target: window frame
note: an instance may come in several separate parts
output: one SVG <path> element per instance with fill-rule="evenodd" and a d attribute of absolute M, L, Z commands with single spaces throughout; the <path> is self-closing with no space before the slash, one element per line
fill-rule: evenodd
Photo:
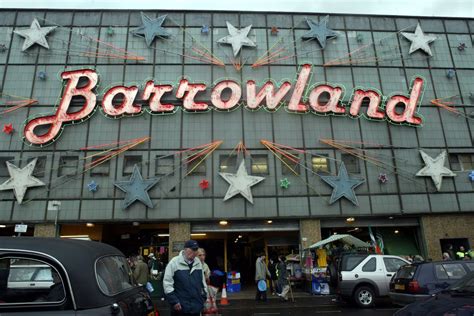
<path fill-rule="evenodd" d="M 14 161 L 15 157 L 11 156 L 1 156 L 0 159 L 0 165 L 1 163 L 0 172 L 0 177 L 11 177 L 10 173 L 8 172 L 8 168 L 6 162 L 10 162 L 12 163 Z M 5 173 L 1 173 L 4 171 L 5 171 Z"/>
<path fill-rule="evenodd" d="M 251 174 L 254 175 L 269 175 L 269 163 L 268 154 L 256 154 L 252 156 L 251 161 Z M 254 171 L 258 169 L 261 164 L 259 164 L 255 163 L 260 159 L 261 159 L 265 160 L 266 166 L 266 170 L 264 171 Z"/>
<path fill-rule="evenodd" d="M 237 169 L 237 155 L 233 154 L 231 155 L 227 155 L 221 154 L 223 155 L 219 155 L 219 172 L 230 173 L 235 172 Z M 226 166 L 225 170 L 223 170 L 223 166 Z"/>
<path fill-rule="evenodd" d="M 448 158 L 450 167 L 452 171 L 459 172 L 466 171 L 470 171 L 474 169 L 474 153 L 449 153 Z M 470 158 L 468 159 L 462 159 L 464 158 Z M 471 160 L 469 161 L 466 160 Z"/>
<path fill-rule="evenodd" d="M 73 176 L 78 174 L 79 160 L 79 156 L 77 155 L 74 156 L 70 155 L 59 156 L 59 166 L 57 174 L 58 177 Z M 69 169 L 73 169 L 72 162 L 75 162 L 75 169 L 74 173 L 64 173 Z"/>
<path fill-rule="evenodd" d="M 186 175 L 191 176 L 206 176 L 207 174 L 207 166 L 206 159 L 203 158 L 205 157 L 199 157 L 189 162 L 188 161 L 189 158 L 194 156 L 191 154 L 187 156 L 185 164 L 186 164 Z M 200 165 L 197 168 L 193 170 L 197 163 L 198 164 Z M 194 170 L 191 172 L 189 171 Z"/>
<path fill-rule="evenodd" d="M 90 176 L 109 176 L 110 174 L 110 170 L 111 160 L 109 159 L 100 163 L 100 165 L 90 169 Z M 93 162 L 96 161 L 106 156 L 101 155 L 100 156 L 96 156 L 92 157 L 91 163 L 95 163 Z M 103 171 L 99 168 L 107 169 L 107 171 Z"/>
<path fill-rule="evenodd" d="M 294 162 L 287 157 L 283 155 L 280 155 L 280 158 L 284 161 L 281 161 L 281 169 L 282 175 L 294 175 L 293 171 L 288 168 L 285 164 L 284 162 L 285 162 L 292 167 L 295 172 L 299 175 L 301 174 L 301 170 L 299 162 L 301 161 L 301 158 L 299 154 L 295 153 L 291 153 L 292 155 L 297 157 L 298 158 L 298 162 Z"/>
<path fill-rule="evenodd" d="M 370 259 L 365 262 L 361 268 L 361 271 L 364 272 L 375 272 L 377 269 L 377 258 L 375 257 L 371 257 Z M 374 268 L 371 270 L 366 270 L 366 266 L 373 263 L 374 261 L 375 263 Z"/>
<path fill-rule="evenodd" d="M 361 164 L 358 158 L 350 154 L 345 153 L 341 153 L 341 160 L 344 164 L 348 173 L 356 174 L 360 174 L 361 172 Z M 348 161 L 349 158 L 352 161 Z"/>
<path fill-rule="evenodd" d="M 155 158 L 155 173 L 154 171 L 155 176 L 172 176 L 174 175 L 175 165 L 175 159 L 174 155 L 156 155 Z M 171 167 L 171 171 L 166 173 L 163 173 L 159 172 L 161 167 L 162 168 L 169 168 L 167 167 Z M 160 164 L 160 162 L 172 162 L 169 164 Z"/>
<path fill-rule="evenodd" d="M 311 158 L 311 169 L 314 173 L 319 174 L 326 174 L 330 173 L 331 169 L 330 163 L 329 160 L 329 154 L 319 154 L 315 155 L 312 155 Z M 314 161 L 316 159 L 324 159 L 326 162 L 327 171 L 322 170 L 321 168 L 315 169 L 315 165 L 316 165 Z"/>
<path fill-rule="evenodd" d="M 142 155 L 125 155 L 123 161 L 122 172 L 122 176 L 129 176 L 133 174 L 133 170 L 135 165 L 138 165 L 139 171 L 142 172 L 142 167 L 143 159 Z M 130 166 L 129 164 L 131 160 L 131 162 L 136 161 Z M 132 168 L 129 171 L 128 168 Z"/>

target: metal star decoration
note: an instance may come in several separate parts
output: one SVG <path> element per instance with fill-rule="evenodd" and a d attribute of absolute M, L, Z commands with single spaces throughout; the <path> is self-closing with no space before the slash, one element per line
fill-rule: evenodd
<path fill-rule="evenodd" d="M 152 202 L 148 194 L 148 190 L 149 190 L 160 180 L 157 178 L 147 179 L 143 179 L 141 174 L 137 165 L 135 165 L 133 169 L 133 173 L 128 181 L 119 181 L 113 184 L 121 190 L 126 193 L 123 205 L 124 209 L 128 207 L 133 203 L 138 200 L 140 201 L 148 207 L 153 208 Z"/>
<path fill-rule="evenodd" d="M 358 201 L 354 191 L 354 189 L 365 182 L 365 179 L 355 178 L 350 178 L 348 174 L 344 163 L 342 161 L 339 172 L 337 176 L 321 176 L 321 179 L 328 184 L 333 187 L 333 191 L 329 203 L 332 204 L 342 197 L 344 197 L 354 204 L 354 205 L 358 206 Z"/>
<path fill-rule="evenodd" d="M 379 182 L 383 184 L 384 184 L 389 181 L 388 180 L 387 174 L 383 173 L 380 173 L 378 177 Z"/>
<path fill-rule="evenodd" d="M 200 188 L 203 190 L 205 190 L 209 188 L 209 181 L 205 179 L 204 179 L 200 181 L 199 184 Z"/>
<path fill-rule="evenodd" d="M 469 178 L 471 182 L 474 182 L 474 170 L 471 170 L 469 174 L 468 175 Z"/>
<path fill-rule="evenodd" d="M 227 27 L 229 33 L 226 37 L 222 38 L 217 41 L 219 43 L 232 45 L 234 57 L 238 54 L 242 47 L 243 46 L 256 47 L 256 45 L 253 41 L 248 38 L 248 35 L 251 29 L 252 25 L 250 25 L 240 30 L 234 27 L 233 25 L 226 21 Z"/>
<path fill-rule="evenodd" d="M 6 181 L 0 185 L 0 191 L 13 189 L 17 202 L 21 204 L 26 193 L 28 187 L 34 187 L 43 186 L 46 184 L 41 181 L 32 175 L 37 161 L 37 157 L 30 162 L 23 168 L 21 169 L 11 163 L 7 161 L 6 164 L 11 178 Z"/>
<path fill-rule="evenodd" d="M 49 50 L 49 46 L 45 36 L 56 28 L 58 26 L 45 27 L 41 27 L 37 19 L 35 17 L 29 29 L 16 30 L 13 32 L 25 38 L 25 40 L 23 44 L 22 51 L 26 50 L 33 45 L 36 44 L 40 45 Z"/>
<path fill-rule="evenodd" d="M 93 180 L 87 185 L 89 191 L 94 193 L 97 192 L 98 188 L 98 184 Z"/>
<path fill-rule="evenodd" d="M 434 159 L 421 150 L 420 149 L 420 153 L 425 164 L 423 168 L 417 172 L 416 176 L 427 176 L 431 177 L 438 191 L 441 189 L 443 176 L 448 177 L 452 177 L 457 176 L 452 171 L 444 166 L 447 154 L 445 150 Z"/>
<path fill-rule="evenodd" d="M 240 194 L 246 198 L 249 202 L 253 204 L 253 199 L 251 191 L 251 187 L 264 180 L 266 178 L 262 177 L 248 175 L 245 165 L 245 161 L 243 159 L 236 174 L 227 173 L 219 172 L 219 175 L 224 178 L 224 180 L 228 182 L 230 186 L 225 195 L 224 200 L 225 201 L 229 199 L 238 194 Z"/>
<path fill-rule="evenodd" d="M 280 187 L 284 189 L 288 189 L 290 184 L 292 183 L 286 178 L 282 179 L 280 181 Z"/>
<path fill-rule="evenodd" d="M 6 134 L 11 135 L 14 131 L 14 129 L 12 123 L 8 123 L 10 124 L 5 124 L 3 128 L 3 132 Z"/>
<path fill-rule="evenodd" d="M 327 28 L 328 21 L 330 16 L 327 15 L 318 23 L 311 19 L 305 19 L 310 28 L 310 30 L 301 37 L 304 39 L 315 39 L 319 42 L 320 46 L 324 49 L 326 45 L 326 38 L 333 38 L 337 37 L 337 33 L 331 29 Z"/>
<path fill-rule="evenodd" d="M 145 39 L 147 46 L 151 46 L 152 43 L 156 36 L 157 37 L 164 38 L 168 38 L 172 34 L 166 30 L 162 25 L 167 16 L 166 14 L 155 19 L 150 18 L 141 11 L 141 16 L 143 25 L 131 31 L 131 33 L 138 36 L 145 37 Z"/>
<path fill-rule="evenodd" d="M 402 35 L 410 41 L 411 41 L 411 45 L 410 47 L 409 54 L 411 54 L 417 50 L 420 49 L 422 50 L 430 56 L 432 56 L 432 53 L 429 44 L 437 39 L 437 37 L 433 35 L 425 35 L 422 30 L 420 24 L 418 23 L 416 28 L 415 33 L 413 33 L 401 32 L 401 36 Z"/>

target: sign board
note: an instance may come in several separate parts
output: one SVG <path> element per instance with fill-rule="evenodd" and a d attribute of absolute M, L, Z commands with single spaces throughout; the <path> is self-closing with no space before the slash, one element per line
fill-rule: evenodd
<path fill-rule="evenodd" d="M 184 246 L 185 242 L 183 241 L 174 241 L 173 244 L 172 251 L 174 252 L 178 252 L 184 249 Z"/>
<path fill-rule="evenodd" d="M 22 224 L 16 224 L 15 227 L 14 232 L 19 233 L 26 233 L 27 231 L 28 225 Z"/>

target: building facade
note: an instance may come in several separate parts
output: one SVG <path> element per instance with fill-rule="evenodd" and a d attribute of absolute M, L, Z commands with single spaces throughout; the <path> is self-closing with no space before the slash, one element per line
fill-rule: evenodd
<path fill-rule="evenodd" d="M 388 253 L 406 255 L 418 253 L 438 260 L 447 243 L 474 245 L 474 165 L 474 77 L 473 20 L 411 17 L 215 12 L 4 10 L 0 12 L 0 79 L 3 132 L 0 136 L 0 221 L 4 226 L 2 234 L 13 234 L 13 224 L 28 224 L 33 235 L 81 235 L 111 243 L 129 252 L 136 247 L 169 247 L 170 254 L 176 253 L 191 233 L 226 263 L 232 264 L 232 256 L 253 254 L 260 250 L 296 252 L 336 232 L 349 232 L 368 241 L 369 226 L 382 236 Z"/>

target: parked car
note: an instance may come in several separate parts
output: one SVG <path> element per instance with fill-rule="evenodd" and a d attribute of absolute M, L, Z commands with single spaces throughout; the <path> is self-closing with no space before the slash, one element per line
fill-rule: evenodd
<path fill-rule="evenodd" d="M 351 299 L 360 307 L 365 308 L 373 306 L 375 298 L 389 295 L 389 288 L 390 280 L 400 267 L 409 263 L 407 260 L 397 256 L 369 254 L 348 254 L 342 256 L 339 261 L 338 270 L 338 276 L 337 293 L 344 299 Z"/>
<path fill-rule="evenodd" d="M 447 288 L 458 281 L 472 271 L 474 271 L 474 260 L 467 260 L 465 261 L 450 261 L 430 262 L 412 263 L 401 268 L 390 282 L 390 297 L 393 303 L 400 305 L 405 305 L 416 301 L 423 300 Z"/>
<path fill-rule="evenodd" d="M 419 301 L 412 303 L 397 311 L 394 315 L 398 316 L 427 315 L 436 316 L 453 315 L 474 315 L 474 274 L 472 272 L 454 284 L 423 301 Z"/>
<path fill-rule="evenodd" d="M 133 278 L 128 262 L 122 253 L 115 248 L 106 244 L 90 241 L 50 238 L 18 237 L 0 237 L 0 315 L 7 315 L 19 312 L 23 315 L 135 315 L 153 316 L 155 312 L 149 294 L 143 286 L 138 286 Z M 46 282 L 40 286 L 35 279 L 30 279 L 31 286 L 17 281 L 34 275 L 41 275 L 51 283 L 48 287 Z"/>

